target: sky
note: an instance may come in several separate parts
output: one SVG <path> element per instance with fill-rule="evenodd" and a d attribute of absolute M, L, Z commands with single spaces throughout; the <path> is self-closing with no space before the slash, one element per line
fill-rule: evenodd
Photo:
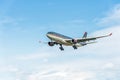
<path fill-rule="evenodd" d="M 0 0 L 0 80 L 119 80 L 120 78 L 120 40 L 120 0 L 91 0 L 93 1 L 87 0 Z M 92 44 L 79 48 L 75 50 L 71 47 L 64 46 L 65 51 L 60 51 L 58 46 L 50 47 L 46 44 L 39 43 L 39 40 L 46 42 L 51 41 L 46 37 L 46 33 L 50 31 L 54 31 L 74 38 L 78 38 L 82 37 L 84 32 L 88 32 L 88 36 L 92 37 L 97 36 L 108 34 L 112 32 L 113 34 L 112 36 L 98 40 L 96 44 Z"/>

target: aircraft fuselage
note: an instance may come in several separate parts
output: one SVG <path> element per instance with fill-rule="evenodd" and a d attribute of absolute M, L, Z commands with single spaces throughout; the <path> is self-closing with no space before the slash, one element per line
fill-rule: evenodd
<path fill-rule="evenodd" d="M 63 35 L 55 32 L 49 32 L 45 35 L 52 41 L 54 41 L 60 44 L 62 44 L 67 46 L 71 46 L 75 45 L 71 42 L 68 42 L 64 40 L 67 39 L 73 39 L 73 38 L 66 36 Z M 80 44 L 74 44 L 78 47 L 83 46 Z"/>

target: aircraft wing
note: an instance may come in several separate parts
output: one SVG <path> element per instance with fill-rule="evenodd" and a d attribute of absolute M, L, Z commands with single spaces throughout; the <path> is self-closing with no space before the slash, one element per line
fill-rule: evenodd
<path fill-rule="evenodd" d="M 81 42 L 84 42 L 94 40 L 105 37 L 111 36 L 112 34 L 111 32 L 109 35 L 101 36 L 88 38 L 79 38 L 74 40 L 78 43 Z M 73 40 L 69 39 L 66 39 L 67 42 L 71 42 Z"/>

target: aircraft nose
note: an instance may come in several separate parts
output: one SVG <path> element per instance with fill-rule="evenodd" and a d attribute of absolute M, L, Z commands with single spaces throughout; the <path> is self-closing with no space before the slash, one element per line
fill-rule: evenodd
<path fill-rule="evenodd" d="M 50 34 L 47 33 L 46 36 L 49 37 L 50 37 Z"/>

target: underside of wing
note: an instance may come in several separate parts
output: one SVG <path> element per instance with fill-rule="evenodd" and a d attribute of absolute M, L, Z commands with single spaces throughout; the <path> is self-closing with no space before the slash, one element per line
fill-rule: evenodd
<path fill-rule="evenodd" d="M 64 40 L 68 42 L 72 42 L 76 41 L 77 43 L 82 42 L 84 42 L 94 40 L 105 37 L 111 36 L 113 34 L 111 33 L 108 35 L 96 37 L 87 38 L 83 38 L 73 39 L 66 39 Z"/>

